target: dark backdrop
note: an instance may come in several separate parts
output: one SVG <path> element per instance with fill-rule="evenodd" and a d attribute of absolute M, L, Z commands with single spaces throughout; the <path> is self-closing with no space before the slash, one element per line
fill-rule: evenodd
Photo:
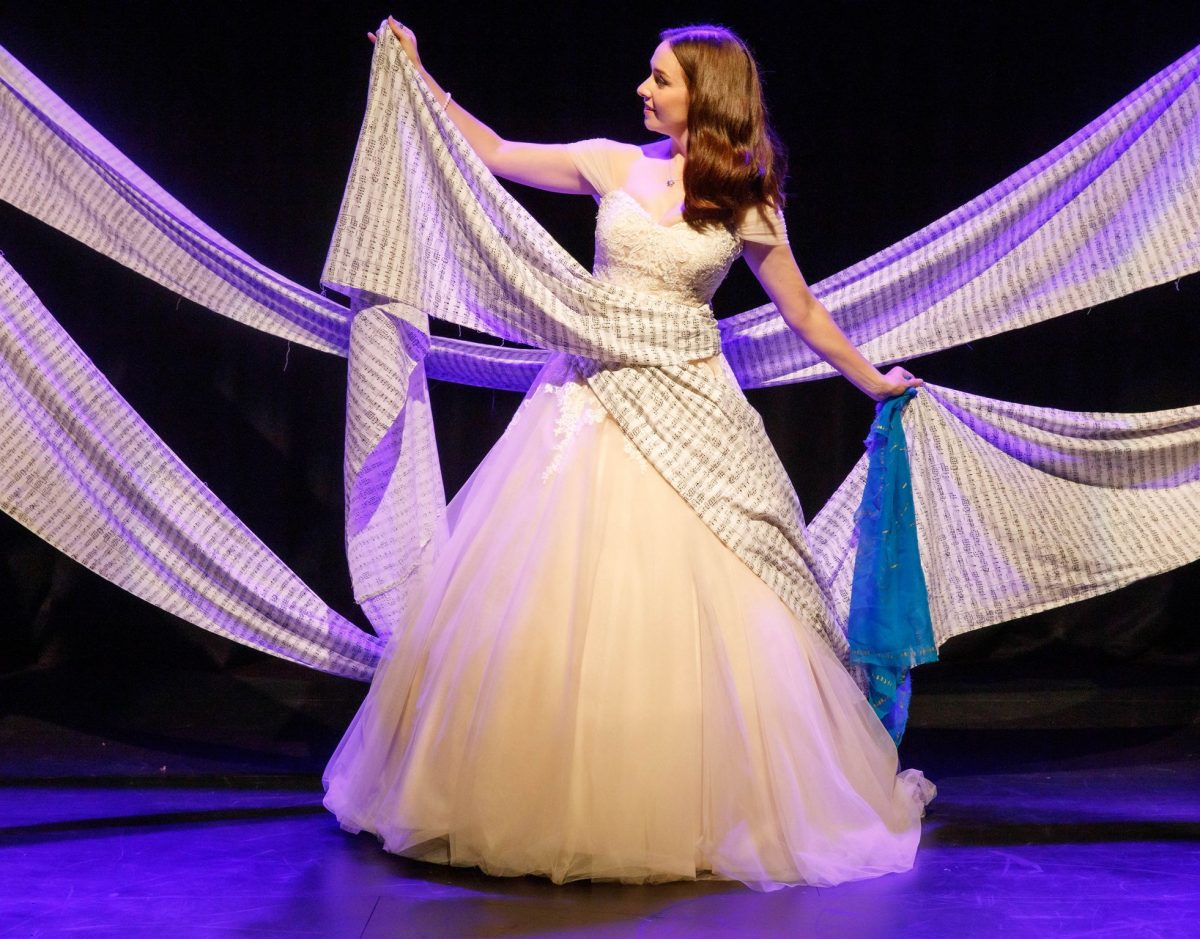
<path fill-rule="evenodd" d="M 509 138 L 559 142 L 599 135 L 644 141 L 637 96 L 659 28 L 712 19 L 737 29 L 758 54 L 776 127 L 792 154 L 787 218 L 795 253 L 810 282 L 818 281 L 950 211 L 1057 144 L 1200 41 L 1200 6 L 1192 2 L 1092 2 L 738 4 L 696 3 L 519 5 L 423 3 L 391 10 L 416 30 L 425 63 L 459 102 Z M 364 34 L 389 11 L 377 3 L 11 3 L 0 16 L 0 42 L 169 191 L 252 255 L 303 284 L 316 286 L 361 118 L 371 48 Z M 210 487 L 337 610 L 365 625 L 351 597 L 342 547 L 341 465 L 345 362 L 258 333 L 183 301 L 5 206 L 0 206 L 0 249 L 120 391 Z M 910 362 L 915 372 L 939 384 L 1028 403 L 1086 410 L 1148 410 L 1199 403 L 1200 278 L 1193 277 L 1057 320 Z M 208 635 L 125 594 L 67 560 L 7 518 L 0 518 L 0 648 L 8 709 L 25 708 L 32 674 L 67 668 L 93 676 L 87 713 L 94 719 L 108 706 L 100 688 L 158 673 L 274 668 L 263 655 Z M 962 637 L 943 648 L 943 662 L 919 672 L 918 690 L 955 676 L 981 682 L 1016 673 L 1150 684 L 1191 679 L 1200 656 L 1194 627 L 1200 577 L 1196 564 L 1097 599 Z M 811 517 L 859 455 L 873 405 L 839 379 L 752 394 Z M 433 383 L 447 494 L 455 492 L 502 430 L 520 396 Z M 578 258 L 590 261 L 594 202 L 516 187 L 512 190 Z M 765 297 L 740 263 L 715 300 L 721 317 L 762 303 Z M 363 686 L 335 681 L 330 693 L 353 702 Z"/>

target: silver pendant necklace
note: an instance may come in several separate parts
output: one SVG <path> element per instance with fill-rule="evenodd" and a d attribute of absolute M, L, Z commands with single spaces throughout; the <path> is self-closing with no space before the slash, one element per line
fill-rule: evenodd
<path fill-rule="evenodd" d="M 676 183 L 676 179 L 673 171 L 669 170 L 669 174 L 665 184 L 669 187 L 673 187 Z M 669 167 L 673 167 L 673 160 L 669 160 Z"/>

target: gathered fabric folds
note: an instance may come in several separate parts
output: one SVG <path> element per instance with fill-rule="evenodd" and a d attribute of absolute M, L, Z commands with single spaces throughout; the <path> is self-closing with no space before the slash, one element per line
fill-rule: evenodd
<path fill-rule="evenodd" d="M 716 326 L 710 312 L 598 282 L 570 258 L 495 181 L 418 76 L 397 41 L 377 45 L 363 127 L 323 277 L 327 285 L 384 299 L 358 315 L 401 317 L 411 325 L 427 313 L 505 338 L 573 354 L 575 367 L 628 438 L 705 522 L 804 622 L 812 624 L 849 666 L 846 627 L 853 573 L 851 516 L 862 498 L 864 473 L 854 471 L 822 511 L 811 549 L 794 491 L 752 407 L 689 360 L 709 354 Z M 1009 468 L 977 439 L 994 403 L 931 386 L 911 402 L 913 485 L 916 519 L 935 641 L 1003 618 L 999 610 L 1028 612 L 1106 590 L 1197 556 L 1195 437 L 1136 448 L 1139 472 L 1150 478 L 1162 471 L 1153 461 L 1167 450 L 1174 469 L 1165 491 L 1176 512 L 1159 523 L 1186 526 L 1182 538 L 1154 538 L 1136 518 L 1141 494 L 1125 483 L 1106 492 L 1110 520 L 1126 519 L 1118 553 L 1099 551 L 1089 559 L 1070 557 L 1046 539 L 1045 515 L 1094 502 L 1077 477 L 1066 494 L 1052 457 L 1035 466 L 1039 451 L 1017 442 L 1000 452 L 1038 475 L 1023 487 L 1006 486 L 994 478 Z M 891 305 L 908 280 L 896 258 L 875 260 L 872 275 L 854 279 L 869 333 L 900 322 L 911 337 L 941 304 L 947 312 L 979 300 L 975 272 L 989 256 L 988 276 L 1006 276 L 1028 261 L 1020 251 L 988 253 L 982 233 L 997 220 L 991 205 L 1009 200 L 1014 237 L 1036 245 L 1034 218 L 1048 224 L 1054 202 L 1070 201 L 1052 180 L 1026 172 L 1024 180 L 958 214 L 961 225 L 942 224 L 937 266 L 938 300 L 918 317 L 905 317 Z M 1105 175 L 1089 154 L 1131 155 L 1140 139 L 1121 120 L 1141 128 L 1191 95 L 1171 118 L 1170 153 L 1197 140 L 1196 56 L 1147 85 L 1145 94 L 1095 131 L 1055 153 L 1077 193 L 1086 179 Z M 1200 248 L 1193 201 L 1172 204 L 1172 222 L 1144 233 L 1151 253 L 1138 275 L 1152 278 L 1197 269 Z M 1102 239 L 1089 247 L 1104 263 L 1062 267 L 1044 284 L 1036 267 L 1025 289 L 1054 305 L 1112 293 L 1112 245 Z M 393 565 L 380 583 L 412 581 L 428 568 L 428 553 L 400 557 L 393 551 L 370 558 L 366 569 L 355 570 L 356 584 Z M 993 558 L 971 567 L 977 595 L 960 596 L 963 542 L 985 551 L 1000 530 L 1021 560 Z M 1123 458 L 1131 439 L 1120 430 L 1154 423 L 1163 416 L 1115 417 L 1094 452 L 1102 460 Z M 722 329 L 726 347 L 750 371 L 763 368 L 750 325 Z M 413 372 L 406 357 L 417 344 L 373 345 L 371 373 Z M 439 470 L 431 449 L 405 459 L 404 444 L 388 440 L 398 470 L 435 477 Z M 1096 417 L 1040 409 L 1024 412 L 1042 427 L 1082 427 Z M 1178 159 L 1162 184 L 1169 194 L 1197 166 Z M 1112 209 L 1105 179 L 1074 210 L 1086 215 L 1089 200 Z M 772 371 L 761 384 L 780 377 L 782 344 L 762 346 Z M 951 451 L 968 459 L 950 464 L 954 489 L 946 491 L 944 469 L 930 462 Z M 1030 216 L 1029 182 L 1057 194 Z M 401 416 L 375 413 L 371 422 L 381 440 Z M 1005 495 L 969 501 L 984 480 Z M 442 505 L 419 506 L 419 517 L 440 518 Z M 396 492 L 435 492 L 433 485 L 399 485 Z M 946 253 L 973 259 L 942 270 Z M 1120 203 L 1131 216 L 1141 209 L 1127 198 Z M 348 468 L 348 502 L 357 483 Z M 1031 431 L 1008 421 L 1009 434 Z M 938 242 L 932 231 L 913 243 Z"/>
<path fill-rule="evenodd" d="M 697 361 L 720 351 L 720 336 L 711 308 L 640 292 L 594 278 L 503 190 L 433 98 L 397 41 L 377 44 L 366 115 L 322 279 L 328 287 L 383 300 L 356 313 L 352 327 L 352 376 L 355 353 L 371 357 L 363 369 L 397 391 L 369 401 L 363 414 L 352 405 L 348 417 L 347 504 L 386 518 L 416 514 L 419 542 L 396 539 L 389 525 L 385 533 L 349 534 L 349 555 L 356 593 L 376 596 L 393 585 L 422 592 L 444 504 L 413 505 L 413 492 L 437 496 L 438 465 L 424 411 L 394 410 L 403 397 L 423 394 L 411 380 L 421 342 L 404 342 L 401 335 L 434 313 L 447 321 L 574 356 L 575 368 L 632 442 L 709 527 L 806 622 L 812 623 L 841 655 L 846 651 L 844 629 L 821 600 L 798 499 L 758 416 L 740 392 L 716 381 Z M 358 457 L 413 479 L 386 488 L 362 475 Z M 395 323 L 392 342 L 354 343 L 354 331 L 367 328 L 378 341 L 390 335 L 378 318 Z M 399 421 L 407 438 L 414 420 L 421 421 L 416 444 L 387 439 Z M 399 624 L 384 620 L 372 624 L 385 635 Z M 373 459 L 379 442 L 389 460 Z"/>
<path fill-rule="evenodd" d="M 638 295 L 592 279 L 497 184 L 432 100 L 387 29 L 376 48 L 366 119 L 323 279 L 349 295 L 349 308 L 272 272 L 202 223 L 0 48 L 0 198 L 209 309 L 275 335 L 350 358 L 346 455 L 347 550 L 357 597 L 380 634 L 398 630 L 427 599 L 430 562 L 450 539 L 425 384 L 428 377 L 524 391 L 553 355 L 565 355 L 620 429 L 708 528 L 843 659 L 855 560 L 854 518 L 866 476 L 865 456 L 807 527 L 759 420 L 741 395 L 696 364 L 721 349 L 741 388 L 777 385 L 830 374 L 769 305 L 715 323 L 709 310 Z M 1200 50 L 1192 50 L 1054 150 L 942 219 L 813 287 L 852 341 L 878 364 L 931 352 L 1079 309 L 1200 270 Z M 1072 412 L 998 401 L 928 383 L 904 410 L 918 543 L 935 645 L 965 631 L 1108 591 L 1200 557 L 1200 406 L 1143 414 Z M 0 461 L 0 508 L 92 570 L 205 628 L 311 666 L 367 679 L 383 644 L 337 617 L 189 473 L 72 344 L 69 358 L 49 354 L 70 341 L 14 270 L 4 266 L 2 362 L 8 398 L 3 420 L 22 446 Z M 539 348 L 513 349 L 429 336 L 429 315 Z M 240 560 L 233 564 L 207 548 L 217 532 L 236 532 Z"/>

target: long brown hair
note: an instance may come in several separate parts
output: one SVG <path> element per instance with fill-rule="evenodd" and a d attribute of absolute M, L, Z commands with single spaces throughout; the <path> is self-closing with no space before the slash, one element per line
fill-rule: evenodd
<path fill-rule="evenodd" d="M 685 192 L 683 217 L 694 230 L 712 224 L 734 225 L 753 207 L 768 204 L 782 211 L 785 199 L 782 187 L 786 172 L 786 152 L 770 126 L 756 62 L 744 42 L 728 28 L 716 25 L 695 25 L 663 30 L 659 38 L 667 42 L 681 65 L 689 93 L 687 157 L 683 177 Z"/>

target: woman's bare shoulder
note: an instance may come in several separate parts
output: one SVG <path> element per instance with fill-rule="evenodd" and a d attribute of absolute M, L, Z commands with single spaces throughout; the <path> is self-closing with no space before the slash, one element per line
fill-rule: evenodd
<path fill-rule="evenodd" d="M 584 144 L 605 151 L 608 155 L 632 157 L 640 155 L 647 155 L 647 148 L 654 144 L 639 145 L 609 138 L 593 138 L 585 141 L 580 141 L 577 145 Z"/>
<path fill-rule="evenodd" d="M 670 158 L 670 153 L 671 143 L 669 138 L 661 138 L 641 145 L 627 144 L 621 145 L 631 148 L 644 156 L 652 158 Z"/>

